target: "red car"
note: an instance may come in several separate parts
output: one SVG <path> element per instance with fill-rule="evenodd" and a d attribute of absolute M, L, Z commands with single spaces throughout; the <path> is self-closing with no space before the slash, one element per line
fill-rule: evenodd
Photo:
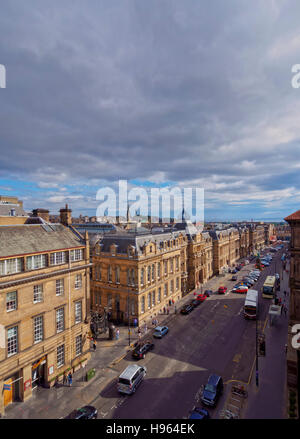
<path fill-rule="evenodd" d="M 227 287 L 223 286 L 220 286 L 218 290 L 218 293 L 221 294 L 225 294 L 226 290 L 227 292 Z"/>
<path fill-rule="evenodd" d="M 248 289 L 249 288 L 245 285 L 242 285 L 238 286 L 239 287 L 233 289 L 232 292 L 237 293 L 247 293 Z"/>
<path fill-rule="evenodd" d="M 207 297 L 207 295 L 201 294 L 199 294 L 196 299 L 197 300 L 201 302 L 203 302 Z"/>

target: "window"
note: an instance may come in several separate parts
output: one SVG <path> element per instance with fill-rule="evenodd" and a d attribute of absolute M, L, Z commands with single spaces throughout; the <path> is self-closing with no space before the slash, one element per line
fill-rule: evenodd
<path fill-rule="evenodd" d="M 176 257 L 176 270 L 179 270 L 179 257 Z"/>
<path fill-rule="evenodd" d="M 98 278 L 96 274 L 96 280 L 99 280 L 100 282 L 101 278 L 101 265 L 100 264 L 95 268 L 98 268 L 97 272 L 98 274 Z"/>
<path fill-rule="evenodd" d="M 82 286 L 82 274 L 77 274 L 75 278 L 75 289 L 80 289 Z"/>
<path fill-rule="evenodd" d="M 62 264 L 66 262 L 66 252 L 55 252 L 50 254 L 50 265 L 57 265 Z"/>
<path fill-rule="evenodd" d="M 131 314 L 134 315 L 135 315 L 135 302 L 133 298 L 131 301 Z"/>
<path fill-rule="evenodd" d="M 152 294 L 152 306 L 155 306 L 155 291 L 153 291 Z"/>
<path fill-rule="evenodd" d="M 155 266 L 156 265 L 152 264 L 152 281 L 156 280 L 155 279 Z"/>
<path fill-rule="evenodd" d="M 43 285 L 41 284 L 39 285 L 35 285 L 33 288 L 33 302 L 36 303 L 43 302 Z"/>
<path fill-rule="evenodd" d="M 152 308 L 151 307 L 151 293 L 148 293 L 148 309 Z"/>
<path fill-rule="evenodd" d="M 23 259 L 21 258 L 12 258 L 14 259 L 9 259 L 0 261 L 0 276 L 2 276 L 20 272 L 23 271 Z"/>
<path fill-rule="evenodd" d="M 17 291 L 13 291 L 15 292 L 10 292 L 6 294 L 6 310 L 8 311 L 12 311 L 17 309 Z"/>
<path fill-rule="evenodd" d="M 164 272 L 166 276 L 168 273 L 168 262 L 166 261 L 164 261 Z"/>
<path fill-rule="evenodd" d="M 79 261 L 83 259 L 83 249 L 74 249 L 76 250 L 71 250 L 70 253 L 70 257 L 72 262 L 77 261 Z"/>
<path fill-rule="evenodd" d="M 43 255 L 28 256 L 26 259 L 26 266 L 27 270 L 31 270 L 38 269 L 46 267 L 46 254 L 41 254 Z"/>
<path fill-rule="evenodd" d="M 176 290 L 180 289 L 179 288 L 179 277 L 177 277 L 176 280 Z"/>
<path fill-rule="evenodd" d="M 82 335 L 80 335 L 76 337 L 75 342 L 75 355 L 77 356 L 81 354 L 82 354 Z"/>
<path fill-rule="evenodd" d="M 56 281 L 56 294 L 57 296 L 65 294 L 64 293 L 64 279 L 59 279 L 57 280 Z"/>
<path fill-rule="evenodd" d="M 144 284 L 144 268 L 141 268 L 140 277 L 140 281 L 142 287 Z"/>
<path fill-rule="evenodd" d="M 148 266 L 147 273 L 147 278 L 148 284 L 150 282 L 151 278 L 151 268 L 152 267 Z"/>
<path fill-rule="evenodd" d="M 112 269 L 110 265 L 109 264 L 107 271 L 107 276 L 108 282 L 111 282 L 112 280 Z"/>
<path fill-rule="evenodd" d="M 135 285 L 135 270 L 133 269 L 131 269 L 131 285 Z"/>
<path fill-rule="evenodd" d="M 39 316 L 34 318 L 34 343 L 37 343 L 43 340 L 43 316 Z"/>
<path fill-rule="evenodd" d="M 161 270 L 161 266 L 160 261 L 157 266 L 157 274 L 158 280 L 160 278 Z"/>
<path fill-rule="evenodd" d="M 168 289 L 167 284 L 164 284 L 164 297 L 166 297 L 168 293 Z"/>
<path fill-rule="evenodd" d="M 172 274 L 173 272 L 173 259 L 174 258 L 170 259 L 170 270 Z"/>
<path fill-rule="evenodd" d="M 7 355 L 10 356 L 16 354 L 18 351 L 18 328 L 16 325 L 15 327 L 9 328 L 7 331 Z"/>
<path fill-rule="evenodd" d="M 61 308 L 56 310 L 56 332 L 58 333 L 64 331 L 64 308 Z"/>
<path fill-rule="evenodd" d="M 65 350 L 64 345 L 62 345 L 57 348 L 57 366 L 58 368 L 64 365 L 65 361 Z"/>
<path fill-rule="evenodd" d="M 75 324 L 80 323 L 82 320 L 82 302 L 80 301 L 76 302 L 75 303 Z"/>
<path fill-rule="evenodd" d="M 161 287 L 159 287 L 158 290 L 158 299 L 157 300 L 159 304 L 161 301 Z"/>
<path fill-rule="evenodd" d="M 172 294 L 174 290 L 174 280 L 171 280 L 170 285 L 170 293 Z"/>
<path fill-rule="evenodd" d="M 145 296 L 142 296 L 141 303 L 141 313 L 144 313 L 145 311 Z"/>
<path fill-rule="evenodd" d="M 115 281 L 116 283 L 120 283 L 120 268 L 121 267 L 117 266 L 115 268 Z"/>

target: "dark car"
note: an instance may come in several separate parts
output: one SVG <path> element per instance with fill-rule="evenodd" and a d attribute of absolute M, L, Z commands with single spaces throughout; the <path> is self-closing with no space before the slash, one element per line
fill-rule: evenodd
<path fill-rule="evenodd" d="M 97 409 L 93 406 L 88 405 L 78 409 L 74 410 L 64 419 L 96 419 L 97 417 Z"/>
<path fill-rule="evenodd" d="M 231 270 L 232 275 L 233 274 L 237 273 L 238 270 L 235 268 Z"/>
<path fill-rule="evenodd" d="M 205 295 L 208 297 L 213 294 L 213 290 L 205 290 L 204 292 L 204 296 Z"/>
<path fill-rule="evenodd" d="M 204 388 L 203 393 L 201 398 L 201 402 L 205 405 L 214 407 L 216 405 L 219 398 L 222 395 L 223 391 L 223 382 L 222 377 L 215 374 L 211 374 L 213 375 L 210 375 L 207 383 Z"/>
<path fill-rule="evenodd" d="M 210 417 L 209 413 L 206 409 L 198 407 L 194 407 L 190 414 L 189 419 L 209 419 Z"/>
<path fill-rule="evenodd" d="M 237 281 L 238 277 L 235 275 L 233 275 L 231 279 L 233 281 Z"/>
<path fill-rule="evenodd" d="M 182 314 L 188 314 L 195 308 L 190 304 L 186 305 L 180 310 L 181 315 Z"/>
<path fill-rule="evenodd" d="M 195 299 L 191 301 L 190 304 L 190 305 L 194 307 L 194 308 L 200 305 L 201 302 L 199 300 Z"/>
<path fill-rule="evenodd" d="M 240 265 L 239 267 L 238 265 L 236 268 L 237 271 L 240 271 L 241 269 Z"/>
<path fill-rule="evenodd" d="M 140 359 L 143 358 L 145 358 L 145 355 L 148 351 L 153 349 L 154 348 L 154 344 L 150 341 L 146 341 L 142 343 L 139 343 L 135 348 L 132 353 L 132 357 Z"/>

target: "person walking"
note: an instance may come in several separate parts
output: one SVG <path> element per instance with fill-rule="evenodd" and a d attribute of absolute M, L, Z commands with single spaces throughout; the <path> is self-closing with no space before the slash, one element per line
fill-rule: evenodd
<path fill-rule="evenodd" d="M 63 378 L 63 385 L 66 385 L 67 383 L 67 377 L 65 372 L 64 371 Z"/>
<path fill-rule="evenodd" d="M 140 340 L 142 335 L 141 333 L 141 329 L 139 328 L 138 328 L 138 336 Z"/>
<path fill-rule="evenodd" d="M 118 341 L 120 333 L 120 332 L 118 328 L 117 327 L 116 334 L 116 338 Z"/>
<path fill-rule="evenodd" d="M 96 341 L 97 340 L 93 339 L 93 348 L 95 352 L 96 350 Z"/>
<path fill-rule="evenodd" d="M 285 289 L 284 291 L 284 295 L 286 298 L 287 293 Z"/>
<path fill-rule="evenodd" d="M 287 306 L 285 305 L 283 305 L 283 308 L 285 316 L 287 315 Z"/>
<path fill-rule="evenodd" d="M 72 375 L 71 370 L 68 375 L 68 378 L 69 386 L 72 386 Z"/>

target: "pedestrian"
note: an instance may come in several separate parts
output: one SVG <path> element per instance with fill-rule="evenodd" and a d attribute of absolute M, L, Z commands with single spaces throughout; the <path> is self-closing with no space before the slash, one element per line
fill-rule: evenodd
<path fill-rule="evenodd" d="M 283 305 L 284 309 L 285 317 L 287 314 L 287 309 L 286 305 Z"/>
<path fill-rule="evenodd" d="M 282 299 L 280 298 L 279 298 L 279 305 L 283 304 L 282 303 Z"/>
<path fill-rule="evenodd" d="M 174 314 L 175 313 L 176 315 L 177 311 L 176 305 L 175 304 Z"/>
<path fill-rule="evenodd" d="M 117 327 L 116 334 L 116 338 L 118 341 L 119 337 L 120 332 L 118 328 Z"/>
<path fill-rule="evenodd" d="M 155 319 L 153 317 L 152 321 L 152 325 L 155 326 Z"/>
<path fill-rule="evenodd" d="M 165 315 L 166 312 L 166 308 L 165 307 L 163 309 Z"/>
<path fill-rule="evenodd" d="M 141 330 L 142 329 L 138 328 L 138 334 L 139 340 L 141 338 L 142 334 L 141 335 Z"/>
<path fill-rule="evenodd" d="M 72 386 L 72 375 L 71 370 L 68 375 L 68 378 L 69 386 Z"/>
<path fill-rule="evenodd" d="M 93 348 L 95 352 L 96 350 L 96 341 L 97 340 L 93 339 Z"/>
<path fill-rule="evenodd" d="M 169 308 L 167 308 L 167 313 L 169 316 Z"/>
<path fill-rule="evenodd" d="M 147 325 L 145 322 L 144 328 L 144 332 L 147 333 Z"/>
<path fill-rule="evenodd" d="M 67 377 L 65 372 L 64 371 L 63 378 L 63 385 L 66 385 L 67 383 Z"/>

